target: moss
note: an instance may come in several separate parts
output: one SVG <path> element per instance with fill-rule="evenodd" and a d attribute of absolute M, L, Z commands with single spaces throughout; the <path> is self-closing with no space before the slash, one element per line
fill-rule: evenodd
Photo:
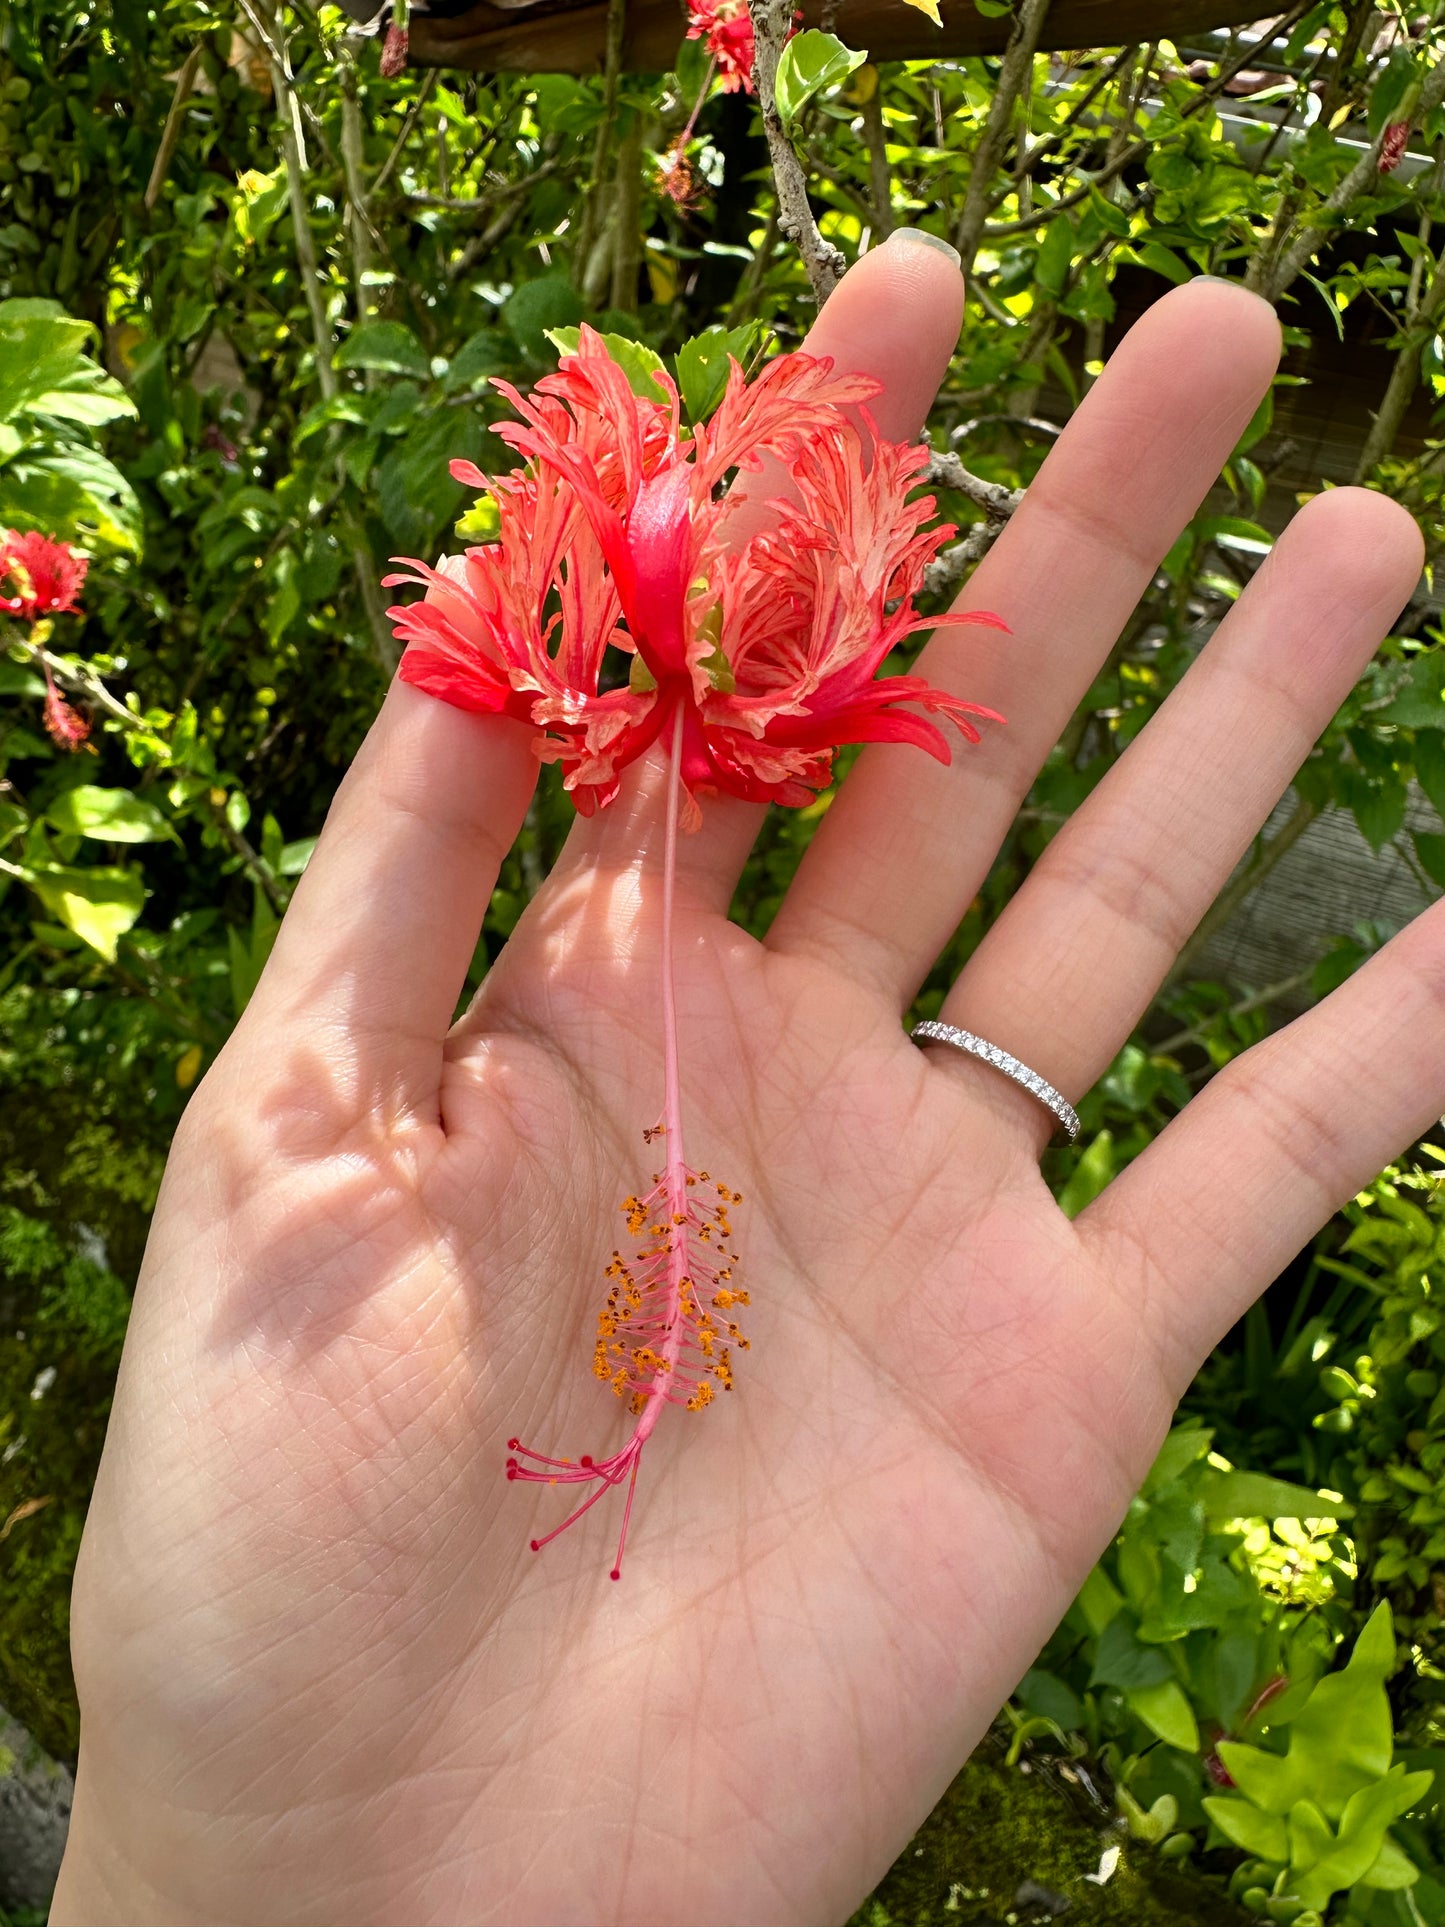
<path fill-rule="evenodd" d="M 853 1917 L 848 1927 L 1033 1927 L 1056 1917 L 1086 1927 L 1240 1927 L 1249 1919 L 1219 1889 L 1161 1859 L 1152 1849 L 1102 1833 L 1076 1811 L 1066 1792 L 1039 1772 L 1008 1768 L 987 1745 L 974 1756 L 874 1894 Z M 1113 1843 L 1122 1846 L 1116 1870 L 1102 1886 L 1085 1878 L 1098 1872 L 1104 1849 Z"/>

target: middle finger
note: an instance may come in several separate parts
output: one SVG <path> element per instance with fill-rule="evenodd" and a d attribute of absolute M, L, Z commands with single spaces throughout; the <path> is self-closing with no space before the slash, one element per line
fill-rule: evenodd
<path fill-rule="evenodd" d="M 1229 284 L 1201 280 L 1164 296 L 1129 333 L 1050 455 L 1005 533 L 976 572 L 961 606 L 996 611 L 1013 634 L 945 629 L 922 652 L 916 670 L 937 686 L 1002 712 L 1008 729 L 986 725 L 985 741 L 944 768 L 910 748 L 886 746 L 866 750 L 820 826 L 768 938 L 770 948 L 830 963 L 851 980 L 870 984 L 899 1009 L 907 1005 L 977 892 L 1024 795 L 1166 553 L 1220 472 L 1270 381 L 1279 353 L 1279 326 L 1268 303 Z"/>

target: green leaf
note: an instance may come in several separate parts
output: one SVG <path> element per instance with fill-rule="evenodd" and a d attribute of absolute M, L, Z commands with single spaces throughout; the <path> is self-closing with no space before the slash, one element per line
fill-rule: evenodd
<path fill-rule="evenodd" d="M 1165 278 L 1175 285 L 1181 285 L 1193 278 L 1194 271 L 1190 264 L 1172 249 L 1156 241 L 1148 241 L 1132 250 L 1141 266 Z"/>
<path fill-rule="evenodd" d="M 1198 1726 L 1188 1699 L 1178 1680 L 1172 1678 L 1156 1684 L 1133 1687 L 1125 1691 L 1126 1703 L 1151 1731 L 1168 1744 L 1184 1752 L 1198 1753 L 1200 1744 Z"/>
<path fill-rule="evenodd" d="M 1370 93 L 1367 122 L 1371 141 L 1378 139 L 1385 126 L 1395 118 L 1415 75 L 1415 59 L 1413 49 L 1406 46 L 1396 46 L 1391 52 Z"/>
<path fill-rule="evenodd" d="M 126 790 L 83 785 L 59 795 L 45 811 L 45 820 L 62 833 L 121 843 L 139 843 L 175 839 L 175 832 L 158 807 Z"/>
<path fill-rule="evenodd" d="M 1354 1885 L 1376 1864 L 1384 1847 L 1388 1827 L 1428 1792 L 1431 1774 L 1409 1774 L 1398 1768 L 1376 1783 L 1359 1791 L 1347 1804 L 1335 1834 L 1315 1801 L 1304 1797 L 1290 1810 L 1289 1823 L 1291 1869 L 1302 1868 L 1304 1877 L 1291 1881 L 1298 1898 L 1307 1904 L 1322 1909 L 1334 1893 Z"/>
<path fill-rule="evenodd" d="M 398 321 L 375 321 L 356 325 L 333 355 L 333 365 L 339 369 L 356 368 L 409 375 L 425 381 L 431 374 L 430 360 L 413 331 Z"/>
<path fill-rule="evenodd" d="M 1445 835 L 1418 831 L 1412 833 L 1415 850 L 1422 867 L 1433 882 L 1445 889 Z"/>
<path fill-rule="evenodd" d="M 1400 1890 L 1418 1883 L 1420 1870 L 1395 1842 L 1387 1836 L 1376 1859 L 1359 1879 L 1358 1884 L 1377 1890 Z"/>
<path fill-rule="evenodd" d="M 1417 736 L 1414 745 L 1414 763 L 1416 778 L 1437 813 L 1445 819 L 1445 737 L 1438 732 L 1428 731 Z"/>
<path fill-rule="evenodd" d="M 1203 1798 L 1202 1804 L 1205 1812 L 1226 1838 L 1246 1852 L 1264 1860 L 1280 1863 L 1288 1860 L 1289 1842 L 1285 1820 L 1277 1816 L 1265 1813 L 1245 1799 L 1224 1795 Z"/>
<path fill-rule="evenodd" d="M 291 877 L 303 874 L 319 840 L 316 835 L 283 845 L 276 868 L 281 876 Z"/>
<path fill-rule="evenodd" d="M 695 424 L 705 421 L 721 401 L 727 383 L 730 361 L 734 360 L 744 367 L 758 350 L 767 332 L 766 324 L 754 321 L 734 329 L 710 331 L 687 341 L 679 348 L 676 359 L 677 378 L 681 399 L 689 421 Z"/>
<path fill-rule="evenodd" d="M 1377 713 L 1380 721 L 1414 729 L 1445 729 L 1445 650 L 1416 655 L 1410 663 L 1403 686 L 1390 704 Z"/>
<path fill-rule="evenodd" d="M 548 330 L 579 323 L 583 317 L 583 305 L 567 274 L 557 273 L 519 284 L 500 310 L 500 318 L 522 351 L 534 361 L 541 363 L 549 360 Z"/>
<path fill-rule="evenodd" d="M 603 334 L 600 338 L 609 356 L 623 371 L 634 395 L 657 403 L 664 398 L 654 377 L 668 374 L 663 358 L 649 346 L 616 334 Z M 580 327 L 547 329 L 547 337 L 562 355 L 576 354 L 580 344 Z"/>
<path fill-rule="evenodd" d="M 1102 1633 L 1123 1607 L 1123 1596 L 1100 1566 L 1096 1566 L 1085 1581 L 1076 1603 L 1090 1632 L 1096 1636 Z"/>
<path fill-rule="evenodd" d="M 34 868 L 27 880 L 52 916 L 110 962 L 115 962 L 119 937 L 134 926 L 144 905 L 145 887 L 138 873 L 116 867 L 81 869 L 49 864 Z"/>
<path fill-rule="evenodd" d="M 838 84 L 866 62 L 868 53 L 850 50 L 835 35 L 808 28 L 786 43 L 779 61 L 775 89 L 778 112 L 785 127 L 791 129 L 809 100 L 828 87 Z"/>
<path fill-rule="evenodd" d="M 471 410 L 445 409 L 423 415 L 375 469 L 375 483 L 383 520 L 399 554 L 424 555 L 445 527 L 456 519 L 464 494 L 463 488 L 451 476 L 448 463 L 454 458 L 475 460 L 481 451 L 482 427 Z"/>
<path fill-rule="evenodd" d="M 1174 1679 L 1173 1668 L 1158 1646 L 1145 1645 L 1137 1637 L 1128 1613 L 1121 1612 L 1112 1618 L 1099 1638 L 1089 1685 L 1112 1685 L 1127 1693 L 1139 1687 L 1157 1686 Z"/>
<path fill-rule="evenodd" d="M 1220 1740 L 1217 1752 L 1242 1795 L 1269 1812 L 1285 1816 L 1301 1799 L 1312 1799 L 1330 1819 L 1342 1814 L 1354 1794 L 1376 1783 L 1389 1771 L 1393 1745 L 1393 1719 L 1384 1683 L 1394 1665 L 1394 1642 L 1389 1602 L 1381 1602 L 1361 1632 L 1346 1667 L 1321 1677 L 1289 1725 L 1289 1751 L 1283 1756 L 1244 1743 Z"/>
<path fill-rule="evenodd" d="M 141 543 L 142 521 L 140 506 L 130 482 L 100 451 L 77 443 L 40 450 L 27 448 L 0 471 L 0 525 L 63 535 L 68 540 L 89 528 L 108 547 L 138 552 Z"/>
<path fill-rule="evenodd" d="M 1407 803 L 1407 791 L 1403 782 L 1391 781 L 1385 783 L 1352 785 L 1349 800 L 1352 813 L 1363 835 L 1377 853 L 1399 832 L 1404 822 Z"/>
<path fill-rule="evenodd" d="M 1113 1133 L 1105 1128 L 1095 1136 L 1080 1156 L 1073 1171 L 1058 1194 L 1059 1208 L 1070 1218 L 1076 1216 L 1104 1190 L 1115 1174 L 1115 1156 Z"/>
<path fill-rule="evenodd" d="M 49 391 L 62 387 L 81 359 L 83 349 L 93 333 L 89 323 L 61 315 L 15 314 L 13 303 L 0 304 L 0 420 L 9 420 Z"/>
<path fill-rule="evenodd" d="M 1035 262 L 1035 278 L 1045 293 L 1056 299 L 1062 296 L 1067 283 L 1077 236 L 1073 225 L 1067 215 L 1058 215 L 1047 227 L 1039 247 Z"/>
<path fill-rule="evenodd" d="M 496 328 L 483 328 L 472 334 L 452 358 L 445 373 L 444 382 L 448 389 L 471 389 L 492 376 L 502 373 L 515 364 L 515 347 L 509 337 Z"/>
<path fill-rule="evenodd" d="M 1212 1443 L 1213 1431 L 1192 1420 L 1174 1427 L 1168 1435 L 1143 1483 L 1142 1491 L 1145 1496 L 1151 1496 L 1171 1484 L 1190 1466 L 1206 1455 Z"/>
<path fill-rule="evenodd" d="M 1349 1516 L 1354 1508 L 1342 1500 L 1324 1500 L 1316 1491 L 1252 1472 L 1233 1470 L 1221 1473 L 1206 1483 L 1201 1494 L 1209 1522 L 1216 1525 L 1233 1519 L 1334 1518 Z"/>
<path fill-rule="evenodd" d="M 1013 1695 L 1028 1711 L 1051 1721 L 1067 1732 L 1081 1729 L 1084 1719 L 1083 1707 L 1076 1693 L 1058 1676 L 1044 1669 L 1033 1668 L 1026 1674 Z"/>

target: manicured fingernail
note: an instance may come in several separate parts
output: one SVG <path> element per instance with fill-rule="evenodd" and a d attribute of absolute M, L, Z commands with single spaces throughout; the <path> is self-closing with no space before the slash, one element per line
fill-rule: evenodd
<path fill-rule="evenodd" d="M 956 266 L 961 265 L 961 257 L 958 251 L 944 239 L 926 230 L 916 227 L 901 227 L 894 229 L 888 239 L 889 244 L 919 245 L 929 247 L 948 256 Z"/>

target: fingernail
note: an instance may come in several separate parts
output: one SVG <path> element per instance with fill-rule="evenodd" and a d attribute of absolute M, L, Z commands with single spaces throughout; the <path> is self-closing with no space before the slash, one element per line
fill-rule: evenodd
<path fill-rule="evenodd" d="M 908 226 L 894 229 L 888 238 L 888 244 L 898 244 L 926 246 L 948 256 L 955 266 L 961 266 L 961 256 L 955 248 L 941 237 L 921 228 Z"/>

